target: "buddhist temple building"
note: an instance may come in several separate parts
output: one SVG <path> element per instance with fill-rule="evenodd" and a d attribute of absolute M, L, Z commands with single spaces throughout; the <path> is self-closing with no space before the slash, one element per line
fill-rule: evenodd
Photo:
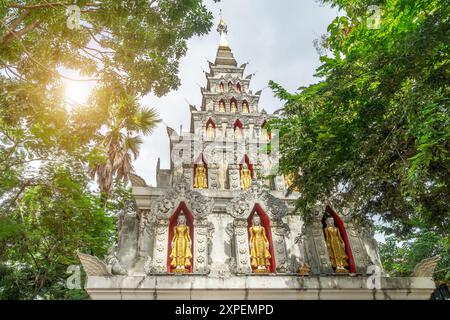
<path fill-rule="evenodd" d="M 190 105 L 190 129 L 183 133 L 167 127 L 171 159 L 169 168 L 161 168 L 159 160 L 156 169 L 157 186 L 149 186 L 137 175 L 132 177 L 134 208 L 120 215 L 118 244 L 105 262 L 88 255 L 79 255 L 88 276 L 86 289 L 93 299 L 428 299 L 435 287 L 430 275 L 407 278 L 390 278 L 383 272 L 371 222 L 355 220 L 350 209 L 332 201 L 318 202 L 313 215 L 306 219 L 295 210 L 295 201 L 301 194 L 301 190 L 289 188 L 295 176 L 279 176 L 277 168 L 278 155 L 276 134 L 268 129 L 267 122 L 278 114 L 268 114 L 259 108 L 260 91 L 254 93 L 251 89 L 251 75 L 246 75 L 246 64 L 238 64 L 227 41 L 227 25 L 221 18 L 217 30 L 221 37 L 214 62 L 210 62 L 205 85 L 201 90 L 201 98 L 198 106 Z"/>

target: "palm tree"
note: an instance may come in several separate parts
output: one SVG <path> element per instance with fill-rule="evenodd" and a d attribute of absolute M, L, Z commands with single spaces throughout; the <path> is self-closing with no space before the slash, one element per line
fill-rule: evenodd
<path fill-rule="evenodd" d="M 145 135 L 150 134 L 152 131 L 161 120 L 158 117 L 157 113 L 154 109 L 140 106 L 137 100 L 134 96 L 128 96 L 112 106 L 107 123 L 107 132 L 103 136 L 99 147 L 102 149 L 106 157 L 105 162 L 99 163 L 92 168 L 91 173 L 93 178 L 97 177 L 97 182 L 102 193 L 102 198 L 105 203 L 107 198 L 113 190 L 114 181 L 120 181 L 127 182 L 134 171 L 132 161 L 138 157 L 140 145 L 144 142 L 139 134 Z"/>

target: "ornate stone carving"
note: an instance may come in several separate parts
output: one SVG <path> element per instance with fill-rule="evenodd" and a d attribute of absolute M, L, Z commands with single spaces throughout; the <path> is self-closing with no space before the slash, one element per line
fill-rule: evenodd
<path fill-rule="evenodd" d="M 131 173 L 130 176 L 130 181 L 133 187 L 147 187 L 147 185 L 144 179 L 141 177 L 135 174 Z"/>
<path fill-rule="evenodd" d="M 109 273 L 115 275 L 128 275 L 127 271 L 122 265 L 117 255 L 117 245 L 113 245 L 109 250 L 108 255 L 106 259 L 106 262 Z"/>

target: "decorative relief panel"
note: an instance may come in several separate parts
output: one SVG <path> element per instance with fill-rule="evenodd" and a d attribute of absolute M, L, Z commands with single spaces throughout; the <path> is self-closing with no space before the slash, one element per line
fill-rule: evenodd
<path fill-rule="evenodd" d="M 316 214 L 308 219 L 304 225 L 302 229 L 302 235 L 304 235 L 304 245 L 306 256 L 306 261 L 310 266 L 313 274 L 329 273 L 333 273 L 333 270 L 331 266 L 326 243 L 323 232 L 323 226 L 321 220 L 323 214 L 321 210 L 317 210 Z"/>
<path fill-rule="evenodd" d="M 169 219 L 181 202 L 184 202 L 187 208 L 192 214 L 194 218 L 194 272 L 206 273 L 208 269 L 208 238 L 211 231 L 206 219 L 208 213 L 212 212 L 214 204 L 213 199 L 207 196 L 207 190 L 191 190 L 187 183 L 180 182 L 175 188 L 169 191 L 154 202 L 150 213 L 155 217 L 156 225 L 156 238 L 153 256 L 149 269 L 153 270 L 158 273 L 163 273 L 167 272 L 168 235 L 168 227 Z"/>
<path fill-rule="evenodd" d="M 229 168 L 229 175 L 230 189 L 233 190 L 239 190 L 240 188 L 240 179 L 239 166 L 235 165 L 230 165 Z"/>
<path fill-rule="evenodd" d="M 156 227 L 156 238 L 153 257 L 154 257 L 152 263 L 151 270 L 156 273 L 166 273 L 167 271 L 168 237 L 168 221 L 166 222 L 161 220 Z"/>
<path fill-rule="evenodd" d="M 268 215 L 271 221 L 276 222 L 281 221 L 281 218 L 287 214 L 288 208 L 285 201 L 277 198 L 270 194 L 269 190 L 264 187 L 261 181 L 253 181 L 251 187 L 247 190 L 239 194 L 230 201 L 230 205 L 227 208 L 227 213 L 236 218 L 246 218 L 251 214 L 250 210 L 254 209 L 255 204 L 259 204 Z"/>

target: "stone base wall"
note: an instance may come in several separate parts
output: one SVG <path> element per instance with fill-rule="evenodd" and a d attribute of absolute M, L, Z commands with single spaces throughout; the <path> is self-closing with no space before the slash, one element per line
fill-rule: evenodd
<path fill-rule="evenodd" d="M 226 278 L 215 278 L 192 274 L 190 275 L 133 276 L 116 276 L 108 277 L 92 276 L 88 277 L 86 289 L 92 299 L 135 299 L 158 300 L 170 299 L 179 300 L 201 299 L 206 300 L 218 299 L 223 300 L 252 300 L 256 299 L 271 300 L 283 299 L 300 300 L 340 300 L 344 299 L 359 300 L 408 300 L 429 299 L 435 287 L 434 283 L 431 278 L 381 278 L 380 289 L 367 289 L 368 277 L 362 276 L 351 277 L 347 276 L 336 276 L 302 277 L 292 275 L 238 276 L 233 276 Z"/>

